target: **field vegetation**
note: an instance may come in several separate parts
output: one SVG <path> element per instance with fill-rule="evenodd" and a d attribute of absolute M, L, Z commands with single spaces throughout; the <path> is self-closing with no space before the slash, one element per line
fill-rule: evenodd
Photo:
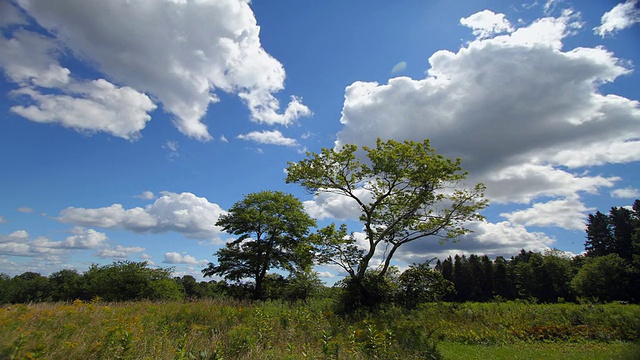
<path fill-rule="evenodd" d="M 478 303 L 427 303 L 410 310 L 393 306 L 346 316 L 336 315 L 331 299 L 312 299 L 305 302 L 262 301 L 254 302 L 224 299 L 152 302 L 146 301 L 112 303 L 75 301 L 71 303 L 49 303 L 5 306 L 0 309 L 0 358 L 7 359 L 425 359 L 464 358 L 520 349 L 533 358 L 562 358 L 566 349 L 572 349 L 573 358 L 611 358 L 634 359 L 640 347 L 637 343 L 640 333 L 640 306 L 623 304 L 532 304 L 521 301 Z"/>

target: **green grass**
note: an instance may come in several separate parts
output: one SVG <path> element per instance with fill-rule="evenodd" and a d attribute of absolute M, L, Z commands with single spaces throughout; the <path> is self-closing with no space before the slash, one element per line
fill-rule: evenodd
<path fill-rule="evenodd" d="M 438 349 L 446 360 L 451 359 L 482 360 L 490 359 L 499 360 L 503 359 L 508 360 L 554 359 L 571 360 L 604 360 L 608 359 L 633 360 L 640 359 L 640 345 L 636 343 L 589 343 L 581 344 L 559 343 L 523 343 L 495 346 L 462 344 L 451 342 L 442 342 L 438 344 Z"/>
<path fill-rule="evenodd" d="M 112 303 L 85 303 L 79 302 L 60 304 L 6 305 L 0 307 L 0 359 L 197 359 L 204 360 L 237 359 L 437 359 L 442 358 L 433 349 L 434 343 L 445 359 L 634 359 L 633 355 L 640 352 L 640 305 L 584 305 L 572 304 L 538 305 L 519 302 L 454 304 L 450 303 L 426 304 L 411 312 L 395 307 L 378 312 L 347 318 L 335 314 L 330 299 L 316 299 L 306 303 L 266 302 L 255 303 L 218 299 L 219 300 Z"/>

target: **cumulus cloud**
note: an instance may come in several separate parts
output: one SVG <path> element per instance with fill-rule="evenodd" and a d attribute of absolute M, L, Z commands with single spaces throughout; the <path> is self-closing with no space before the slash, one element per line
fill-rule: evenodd
<path fill-rule="evenodd" d="M 11 111 L 34 122 L 47 123 L 54 123 L 86 133 L 104 132 L 126 139 L 136 139 L 140 131 L 150 119 L 148 113 L 157 107 L 148 96 L 129 87 L 119 87 L 104 79 L 99 79 L 91 81 L 79 80 L 71 76 L 70 70 L 60 65 L 57 59 L 63 51 L 59 45 L 46 37 L 22 29 L 15 32 L 11 38 L 0 37 L 0 45 L 4 50 L 0 55 L 0 65 L 9 79 L 18 84 L 19 88 L 9 92 L 10 96 L 29 105 L 16 105 L 11 107 Z"/>
<path fill-rule="evenodd" d="M 106 229 L 119 228 L 141 233 L 162 233 L 171 231 L 180 233 L 190 238 L 203 239 L 216 239 L 219 235 L 222 229 L 215 225 L 220 215 L 227 213 L 218 205 L 210 202 L 205 198 L 186 192 L 182 193 L 162 192 L 160 197 L 152 204 L 144 208 L 136 207 L 127 210 L 120 204 L 116 204 L 106 207 L 90 209 L 71 207 L 62 210 L 58 219 L 59 221 L 84 226 L 92 226 Z"/>
<path fill-rule="evenodd" d="M 73 250 L 96 249 L 107 245 L 106 242 L 108 238 L 106 234 L 90 229 L 80 227 L 76 227 L 70 230 L 72 235 L 61 241 L 54 241 L 42 236 L 34 238 L 32 238 L 26 230 L 19 230 L 7 235 L 0 235 L 0 254 L 13 256 L 34 257 L 41 257 L 47 255 L 60 255 L 64 253 L 68 250 Z"/>
<path fill-rule="evenodd" d="M 611 192 L 611 196 L 615 198 L 630 199 L 640 198 L 640 190 L 636 188 L 630 186 L 625 188 L 616 189 Z"/>
<path fill-rule="evenodd" d="M 184 264 L 201 266 L 205 266 L 210 262 L 204 259 L 202 260 L 198 260 L 194 257 L 190 255 L 186 254 L 183 255 L 179 253 L 175 252 L 169 252 L 165 253 L 163 263 L 174 264 Z"/>
<path fill-rule="evenodd" d="M 127 247 L 119 245 L 114 246 L 116 247 L 108 247 L 99 251 L 96 255 L 102 258 L 107 258 L 115 260 L 122 260 L 126 259 L 135 254 L 143 252 L 146 248 L 138 247 Z"/>
<path fill-rule="evenodd" d="M 497 14 L 489 10 L 484 10 L 474 14 L 466 18 L 461 18 L 459 23 L 472 29 L 472 33 L 478 37 L 476 38 L 483 39 L 493 35 L 505 32 L 512 32 L 513 28 L 508 20 L 506 19 L 504 14 Z"/>
<path fill-rule="evenodd" d="M 311 200 L 304 201 L 303 204 L 306 212 L 312 217 L 321 220 L 329 218 L 331 219 L 344 220 L 354 220 L 359 218 L 360 214 L 360 208 L 356 201 L 345 196 L 329 193 L 320 193 Z M 369 192 L 364 189 L 356 189 L 353 193 L 365 202 L 369 202 L 372 198 Z"/>
<path fill-rule="evenodd" d="M 631 69 L 603 47 L 563 49 L 565 38 L 581 28 L 581 23 L 576 14 L 564 10 L 560 16 L 543 18 L 517 28 L 510 28 L 504 15 L 482 12 L 463 19 L 478 37 L 455 52 L 444 50 L 435 52 L 429 59 L 430 66 L 424 79 L 396 77 L 384 84 L 357 81 L 346 88 L 341 121 L 343 128 L 337 135 L 336 148 L 346 144 L 374 146 L 377 138 L 421 141 L 427 137 L 439 153 L 451 158 L 462 157 L 464 169 L 470 172 L 469 183 L 482 182 L 487 185 L 487 197 L 493 202 L 527 204 L 542 196 L 566 202 L 578 198 L 584 193 L 597 194 L 601 189 L 614 187 L 621 177 L 592 174 L 584 170 L 597 165 L 634 162 L 640 160 L 640 102 L 617 95 L 602 93 L 599 87 L 629 73 Z M 555 226 L 575 227 L 584 218 L 579 210 L 573 218 Z"/>
<path fill-rule="evenodd" d="M 284 137 L 280 131 L 275 130 L 273 131 L 256 131 L 245 134 L 238 135 L 237 138 L 242 140 L 251 141 L 255 142 L 259 144 L 277 145 L 286 146 L 297 146 L 298 144 L 296 140 L 290 138 Z"/>
<path fill-rule="evenodd" d="M 0 58 L 0 65 L 8 76 L 20 86 L 19 93 L 32 105 L 15 107 L 13 111 L 33 121 L 54 122 L 86 132 L 102 131 L 128 139 L 135 139 L 150 118 L 149 114 L 156 106 L 146 94 L 150 94 L 168 112 L 173 115 L 176 127 L 184 134 L 202 140 L 212 139 L 203 119 L 210 104 L 218 102 L 217 91 L 237 94 L 248 106 L 253 121 L 266 124 L 290 125 L 301 117 L 310 116 L 311 112 L 298 97 L 292 97 L 284 111 L 280 113 L 280 103 L 274 95 L 284 88 L 285 72 L 283 66 L 262 48 L 259 35 L 260 29 L 246 0 L 160 1 L 138 0 L 134 1 L 64 0 L 54 2 L 18 0 L 17 5 L 47 31 L 46 37 L 21 28 L 6 33 L 0 44 L 4 50 Z M 123 87 L 101 79 L 92 81 L 80 80 L 58 61 L 62 52 L 84 61 Z M 25 24 L 25 19 L 17 9 L 4 3 L 3 7 L 10 10 L 0 18 L 0 24 Z M 80 109 L 89 109 L 105 118 L 80 117 Z M 110 116 L 122 109 L 119 117 Z M 56 90 L 54 95 L 42 88 Z"/>
<path fill-rule="evenodd" d="M 638 6 L 638 0 L 627 0 L 626 2 L 617 4 L 616 6 L 602 16 L 601 25 L 593 29 L 595 33 L 603 37 L 632 26 L 635 24 L 640 22 L 640 9 Z"/>
<path fill-rule="evenodd" d="M 17 209 L 18 212 L 25 213 L 33 213 L 34 211 L 34 209 L 29 207 L 21 207 Z"/>
<path fill-rule="evenodd" d="M 491 258 L 501 256 L 508 258 L 520 252 L 520 250 L 543 252 L 552 248 L 556 240 L 541 232 L 530 232 L 522 225 L 506 222 L 492 223 L 483 221 L 469 223 L 468 228 L 474 232 L 464 236 L 457 242 L 448 242 L 441 245 L 437 238 L 409 243 L 398 251 L 397 259 L 408 264 L 419 262 L 436 257 L 441 259 L 458 254 L 485 254 Z"/>
<path fill-rule="evenodd" d="M 155 194 L 153 192 L 149 191 L 145 191 L 140 194 L 133 197 L 145 200 L 152 200 L 156 198 Z"/>
<path fill-rule="evenodd" d="M 534 203 L 530 209 L 500 214 L 512 223 L 528 226 L 554 226 L 570 230 L 575 230 L 580 231 L 585 229 L 587 213 L 594 211 L 596 208 L 588 208 L 580 201 L 576 199 L 564 199 L 560 200 L 555 200 L 544 203 Z"/>

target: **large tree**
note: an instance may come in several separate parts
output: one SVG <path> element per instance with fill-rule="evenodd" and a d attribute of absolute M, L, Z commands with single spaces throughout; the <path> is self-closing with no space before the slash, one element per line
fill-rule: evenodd
<path fill-rule="evenodd" d="M 218 264 L 210 263 L 202 271 L 205 276 L 222 275 L 226 280 L 238 281 L 248 277 L 255 281 L 254 295 L 257 299 L 262 297 L 265 276 L 270 269 L 277 268 L 290 271 L 301 270 L 310 267 L 312 260 L 310 248 L 305 244 L 310 227 L 315 226 L 315 221 L 304 211 L 302 203 L 292 195 L 277 191 L 264 191 L 250 194 L 232 206 L 227 214 L 220 217 L 217 223 L 227 233 L 239 236 L 234 240 L 228 243 L 216 253 Z"/>
<path fill-rule="evenodd" d="M 467 221 L 481 219 L 478 211 L 487 205 L 484 199 L 484 186 L 480 183 L 468 189 L 464 185 L 467 173 L 462 170 L 460 159 L 453 160 L 436 153 L 427 139 L 422 142 L 407 141 L 399 142 L 393 140 L 383 141 L 378 139 L 375 148 L 362 147 L 367 158 L 360 160 L 357 146 L 348 144 L 339 149 L 322 149 L 320 153 L 307 153 L 307 158 L 295 163 L 288 163 L 286 182 L 299 184 L 315 195 L 322 193 L 336 194 L 349 198 L 358 205 L 366 239 L 366 247 L 360 251 L 355 251 L 355 240 L 346 236 L 344 243 L 340 243 L 340 231 L 336 231 L 336 236 L 325 235 L 318 249 L 348 272 L 351 279 L 357 283 L 361 283 L 370 267 L 374 255 L 381 255 L 381 262 L 377 274 L 382 277 L 387 273 L 394 255 L 404 245 L 418 240 L 435 238 L 439 240 L 454 239 L 468 232 L 464 226 Z"/>

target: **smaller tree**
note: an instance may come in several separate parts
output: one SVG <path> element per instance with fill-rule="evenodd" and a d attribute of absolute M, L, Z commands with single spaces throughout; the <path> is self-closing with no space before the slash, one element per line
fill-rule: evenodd
<path fill-rule="evenodd" d="M 611 254 L 592 258 L 586 258 L 585 263 L 570 283 L 579 296 L 605 302 L 616 300 L 633 300 L 628 292 L 629 282 L 629 269 L 624 260 L 617 254 Z"/>
<path fill-rule="evenodd" d="M 421 303 L 439 301 L 455 292 L 454 284 L 450 281 L 445 279 L 441 273 L 429 267 L 429 262 L 411 266 L 401 274 L 399 278 L 401 303 L 408 308 L 413 308 Z"/>
<path fill-rule="evenodd" d="M 264 297 L 263 288 L 265 277 L 270 269 L 275 268 L 291 271 L 310 267 L 313 259 L 307 237 L 310 228 L 316 225 L 314 220 L 304 211 L 302 203 L 292 195 L 276 191 L 265 191 L 247 195 L 243 200 L 234 204 L 226 215 L 221 216 L 217 223 L 228 233 L 239 237 L 228 243 L 216 253 L 218 264 L 210 263 L 202 271 L 205 276 L 222 275 L 226 280 L 237 281 L 250 277 L 254 282 L 254 297 L 258 299 Z"/>

